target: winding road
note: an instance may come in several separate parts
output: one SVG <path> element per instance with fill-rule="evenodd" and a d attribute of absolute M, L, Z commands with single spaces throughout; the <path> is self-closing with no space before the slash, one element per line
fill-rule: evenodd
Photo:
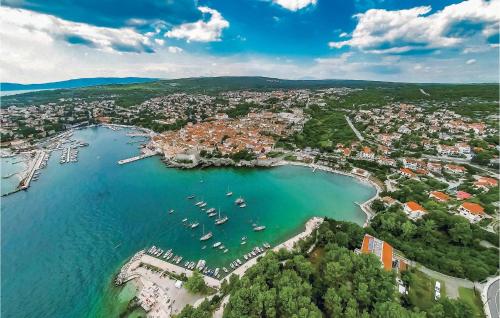
<path fill-rule="evenodd" d="M 488 287 L 487 294 L 487 302 L 490 313 L 490 317 L 500 317 L 500 278 L 498 278 Z"/>

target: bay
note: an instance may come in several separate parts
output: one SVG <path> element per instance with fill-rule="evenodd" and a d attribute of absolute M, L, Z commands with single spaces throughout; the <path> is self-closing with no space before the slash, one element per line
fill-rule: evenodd
<path fill-rule="evenodd" d="M 113 277 L 123 263 L 138 250 L 153 245 L 166 249 L 171 248 L 186 260 L 206 259 L 209 267 L 226 266 L 231 261 L 266 241 L 275 245 L 302 230 L 303 223 L 312 216 L 328 216 L 336 219 L 364 223 L 365 215 L 354 202 L 364 202 L 375 194 L 375 189 L 352 178 L 302 167 L 285 166 L 267 169 L 246 169 L 220 168 L 185 170 L 167 168 L 157 156 L 125 165 L 117 165 L 118 160 L 138 155 L 137 143 L 129 143 L 137 139 L 126 136 L 127 130 L 114 131 L 102 127 L 77 130 L 72 138 L 88 142 L 90 147 L 80 148 L 79 163 L 59 164 L 59 152 L 54 153 L 37 181 L 27 190 L 2 198 L 1 204 L 2 274 L 2 316 L 9 317 L 93 317 L 106 316 L 105 294 L 110 292 Z M 227 224 L 218 225 L 193 203 L 203 200 L 229 217 Z M 202 234 L 202 225 L 214 234 L 204 250 L 199 238 Z M 230 250 L 226 255 L 210 246 L 219 240 Z M 201 224 L 195 229 L 187 229 L 180 221 L 185 218 Z M 247 208 L 239 208 L 233 202 L 240 195 L 247 201 Z M 266 225 L 264 232 L 253 232 L 252 224 Z M 243 235 L 249 237 L 246 245 L 239 244 Z M 190 193 L 197 196 L 192 200 L 185 199 Z M 231 197 L 226 196 L 227 188 L 235 194 Z M 167 213 L 170 208 L 176 211 L 172 214 Z"/>

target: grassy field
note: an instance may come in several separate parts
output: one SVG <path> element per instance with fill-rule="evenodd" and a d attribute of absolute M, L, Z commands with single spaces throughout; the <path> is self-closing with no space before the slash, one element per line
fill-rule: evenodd
<path fill-rule="evenodd" d="M 474 312 L 474 317 L 485 317 L 484 313 L 481 299 L 479 293 L 475 294 L 473 289 L 463 288 L 465 287 L 460 287 L 459 290 L 459 297 L 465 302 L 469 304 L 472 308 Z"/>
<path fill-rule="evenodd" d="M 434 291 L 436 280 L 428 276 L 420 271 L 416 270 L 411 274 L 412 278 L 412 282 L 410 286 L 408 296 L 411 304 L 418 307 L 423 310 L 427 310 L 435 304 L 434 295 Z M 443 281 L 441 281 L 441 297 L 446 297 L 446 287 Z"/>

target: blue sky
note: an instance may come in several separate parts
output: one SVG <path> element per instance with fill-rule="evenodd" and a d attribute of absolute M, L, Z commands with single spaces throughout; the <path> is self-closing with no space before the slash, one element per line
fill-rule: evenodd
<path fill-rule="evenodd" d="M 385 0 L 148 0 L 137 1 L 122 0 L 4 0 L 0 9 L 0 69 L 3 81 L 31 83 L 82 77 L 107 76 L 144 76 L 167 78 L 230 75 L 258 75 L 285 78 L 333 78 L 425 82 L 498 82 L 500 0 L 433 1 Z"/>

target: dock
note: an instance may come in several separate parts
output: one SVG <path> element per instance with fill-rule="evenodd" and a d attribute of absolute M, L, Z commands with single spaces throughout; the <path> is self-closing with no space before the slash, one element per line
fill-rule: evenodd
<path fill-rule="evenodd" d="M 129 163 L 143 159 L 156 155 L 156 153 L 146 153 L 148 154 L 144 154 L 129 158 L 121 160 L 118 161 L 118 164 L 121 165 Z"/>
<path fill-rule="evenodd" d="M 29 167 L 26 175 L 21 181 L 18 187 L 19 189 L 23 190 L 27 189 L 30 185 L 32 179 L 37 169 L 39 169 L 42 162 L 45 156 L 45 152 L 40 150 L 38 150 L 37 152 L 36 150 L 35 158 L 32 163 Z"/>

